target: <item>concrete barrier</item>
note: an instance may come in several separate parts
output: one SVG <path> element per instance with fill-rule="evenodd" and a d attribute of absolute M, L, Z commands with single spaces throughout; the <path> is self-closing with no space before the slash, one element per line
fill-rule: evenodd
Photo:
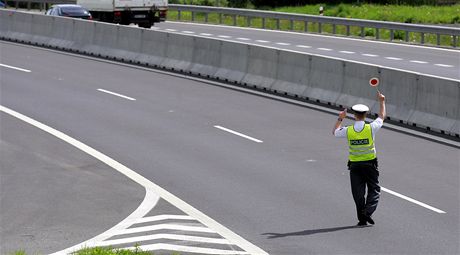
<path fill-rule="evenodd" d="M 241 83 L 256 86 L 260 88 L 270 89 L 276 79 L 277 70 L 278 66 L 278 62 L 279 50 L 268 48 L 254 46 L 250 45 L 249 50 L 248 63 L 246 73 Z"/>
<path fill-rule="evenodd" d="M 74 24 L 75 26 L 75 20 L 73 19 L 68 18 L 66 19 L 53 19 L 52 28 L 52 34 L 50 35 L 49 46 L 54 47 L 60 49 L 69 49 L 70 47 L 73 43 L 73 31 L 75 31 Z"/>
<path fill-rule="evenodd" d="M 379 78 L 379 68 L 376 66 L 365 65 L 356 63 L 348 62 L 344 62 L 344 67 L 343 86 L 340 95 L 335 103 L 340 106 L 349 107 L 359 103 L 367 105 L 372 113 L 377 113 L 379 110 L 379 105 L 376 100 L 377 98 L 377 90 L 369 85 L 369 81 L 371 77 L 375 77 Z"/>
<path fill-rule="evenodd" d="M 235 83 L 240 83 L 243 79 L 246 74 L 246 71 L 248 67 L 248 63 L 249 47 L 251 46 L 224 41 L 223 40 L 221 47 L 221 56 L 220 60 L 219 67 L 215 75 L 218 78 L 225 81 Z"/>
<path fill-rule="evenodd" d="M 369 104 L 372 113 L 378 113 L 378 104 L 376 98 L 376 90 L 368 85 L 370 77 L 380 77 L 379 89 L 387 96 L 387 110 L 389 119 L 460 137 L 460 81 L 444 79 L 409 72 L 312 55 L 213 39 L 190 36 L 89 21 L 46 16 L 0 9 L 0 38 L 74 51 L 91 55 L 116 59 L 120 61 L 137 63 L 214 78 L 267 90 L 281 94 L 304 98 L 331 105 L 349 107 L 357 103 Z"/>
<path fill-rule="evenodd" d="M 140 53 L 137 59 L 140 62 L 147 65 L 157 67 L 163 62 L 166 57 L 167 47 L 169 34 L 164 32 L 158 32 L 150 30 L 142 30 L 141 39 L 141 48 Z"/>
<path fill-rule="evenodd" d="M 192 74 L 203 76 L 210 78 L 215 78 L 215 75 L 219 67 L 221 55 L 221 51 L 222 43 L 217 40 L 210 40 L 205 38 L 195 37 L 194 40 L 194 51 L 192 65 L 190 70 Z"/>
<path fill-rule="evenodd" d="M 333 104 L 337 101 L 341 94 L 342 89 L 343 85 L 344 71 L 344 61 L 333 60 L 321 57 L 315 56 L 311 56 L 310 78 L 308 84 L 309 84 L 308 88 L 304 92 L 303 96 L 315 101 L 324 103 Z"/>
<path fill-rule="evenodd" d="M 416 99 L 413 114 L 409 118 L 409 123 L 415 123 L 420 126 L 426 127 L 439 132 L 450 134 L 458 120 L 460 105 L 460 82 L 451 80 L 443 80 L 438 78 L 427 76 L 418 76 L 417 90 L 413 91 Z"/>
<path fill-rule="evenodd" d="M 91 22 L 87 21 L 79 20 L 74 22 L 74 29 L 72 32 L 72 39 L 73 43 L 69 46 L 70 49 L 77 52 L 90 52 L 91 48 L 93 44 L 95 33 L 96 23 Z"/>
<path fill-rule="evenodd" d="M 193 59 L 194 47 L 194 38 L 190 36 L 186 36 L 178 34 L 169 34 L 167 44 L 166 58 L 164 60 L 161 65 L 170 70 L 185 72 L 189 72 L 192 64 Z"/>
<path fill-rule="evenodd" d="M 381 83 L 378 87 L 387 98 L 386 102 L 388 117 L 393 120 L 400 121 L 407 124 L 411 115 L 412 115 L 415 108 L 416 100 L 417 80 L 419 79 L 419 75 L 414 73 L 408 73 L 386 68 L 381 68 Z"/>
<path fill-rule="evenodd" d="M 298 96 L 303 94 L 308 87 L 309 78 L 310 74 L 310 56 L 304 54 L 300 54 L 293 52 L 281 51 L 279 54 L 277 71 L 276 80 L 272 87 L 272 90 L 286 95 L 293 96 Z"/>
<path fill-rule="evenodd" d="M 9 11 L 2 11 L 2 20 L 0 23 L 5 23 L 6 30 L 5 36 L 11 40 L 20 42 L 31 43 L 31 39 L 33 34 L 32 31 L 33 19 L 33 15 L 28 15 L 24 13 Z"/>

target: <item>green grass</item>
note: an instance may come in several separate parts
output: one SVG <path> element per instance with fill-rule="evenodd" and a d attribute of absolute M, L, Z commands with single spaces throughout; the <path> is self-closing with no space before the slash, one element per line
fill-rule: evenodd
<path fill-rule="evenodd" d="M 421 6 L 385 5 L 374 5 L 370 4 L 356 5 L 345 4 L 333 5 L 324 4 L 324 15 L 327 16 L 362 19 L 385 21 L 422 24 L 460 24 L 460 4 L 449 6 L 429 6 L 425 5 Z M 273 9 L 275 11 L 291 13 L 310 14 L 317 15 L 320 5 L 312 5 L 296 7 L 286 7 Z"/>
<path fill-rule="evenodd" d="M 377 20 L 410 23 L 437 24 L 460 24 L 460 4 L 449 6 L 421 6 L 415 7 L 407 6 L 385 5 L 370 5 L 366 4 L 359 6 L 355 6 L 347 4 L 342 4 L 338 5 L 325 5 L 325 16 Z M 306 31 L 317 33 L 321 32 L 326 34 L 347 35 L 357 37 L 376 38 L 378 30 L 367 28 L 362 31 L 360 27 L 350 27 L 348 32 L 345 26 L 334 26 L 331 24 L 322 24 L 320 28 L 319 23 L 290 22 L 286 20 L 277 21 L 270 19 L 265 19 L 265 28 L 276 30 L 297 31 L 301 32 Z M 263 28 L 263 20 L 260 18 L 252 18 L 249 24 L 247 18 L 239 16 L 235 21 L 233 17 L 228 15 L 224 15 L 220 18 L 218 14 L 209 14 L 207 18 L 208 23 L 232 25 L 236 22 L 236 26 L 245 27 Z M 319 5 L 312 5 L 310 6 L 277 8 L 273 11 L 294 13 L 311 14 L 318 14 Z M 406 33 L 402 31 L 393 31 L 393 36 L 395 41 L 405 41 L 415 43 L 421 42 L 421 35 L 418 33 L 409 33 L 406 40 Z M 378 31 L 379 40 L 390 40 L 391 36 L 391 31 L 382 29 Z M 449 36 L 442 36 L 439 38 L 441 46 L 452 46 L 452 38 Z M 436 35 L 426 34 L 424 40 L 428 44 L 437 44 L 438 39 Z M 192 21 L 192 16 L 190 12 L 181 12 L 180 20 L 185 21 Z M 193 22 L 205 22 L 206 18 L 205 14 L 201 13 L 196 13 Z M 168 20 L 178 20 L 178 14 L 175 10 L 168 13 Z M 460 47 L 460 38 L 457 39 L 457 47 Z"/>

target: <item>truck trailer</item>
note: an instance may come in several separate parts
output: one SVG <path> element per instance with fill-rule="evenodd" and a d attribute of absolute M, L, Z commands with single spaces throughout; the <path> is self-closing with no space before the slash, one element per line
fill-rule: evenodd
<path fill-rule="evenodd" d="M 91 14 L 94 20 L 125 25 L 128 25 L 132 23 L 136 24 L 140 27 L 149 28 L 157 22 L 161 22 L 166 20 L 166 18 L 168 7 L 168 0 L 77 0 L 77 4 L 88 10 Z"/>

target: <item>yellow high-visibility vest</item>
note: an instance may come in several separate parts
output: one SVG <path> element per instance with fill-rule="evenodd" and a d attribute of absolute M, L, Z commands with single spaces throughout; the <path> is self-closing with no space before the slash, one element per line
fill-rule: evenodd
<path fill-rule="evenodd" d="M 372 160 L 376 158 L 376 152 L 372 135 L 372 129 L 370 124 L 365 124 L 363 130 L 359 132 L 355 131 L 353 126 L 349 126 L 347 129 L 347 135 L 349 147 L 349 160 L 352 162 L 356 162 Z"/>

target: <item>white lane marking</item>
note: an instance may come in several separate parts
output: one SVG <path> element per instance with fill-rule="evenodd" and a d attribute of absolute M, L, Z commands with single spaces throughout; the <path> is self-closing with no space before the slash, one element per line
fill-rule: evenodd
<path fill-rule="evenodd" d="M 312 46 L 304 45 L 296 45 L 296 47 L 303 48 L 312 48 Z"/>
<path fill-rule="evenodd" d="M 416 204 L 423 207 L 433 211 L 441 214 L 446 213 L 446 212 L 431 206 L 421 202 L 414 199 L 398 193 L 396 192 L 383 187 L 381 187 L 381 190 L 398 197 L 408 201 Z"/>
<path fill-rule="evenodd" d="M 332 49 L 326 48 L 317 48 L 318 50 L 327 51 L 332 51 Z"/>
<path fill-rule="evenodd" d="M 264 40 L 256 40 L 256 42 L 263 43 L 270 43 L 270 41 Z"/>
<path fill-rule="evenodd" d="M 165 31 L 175 32 L 178 30 L 174 29 L 165 29 Z"/>
<path fill-rule="evenodd" d="M 452 65 L 442 64 L 435 64 L 435 66 L 444 67 L 449 67 L 447 68 L 454 67 Z"/>
<path fill-rule="evenodd" d="M 411 60 L 409 61 L 412 63 L 426 64 L 429 63 L 425 61 Z"/>
<path fill-rule="evenodd" d="M 200 35 L 207 36 L 213 36 L 213 34 L 209 33 L 200 33 Z"/>
<path fill-rule="evenodd" d="M 362 56 L 373 57 L 377 57 L 380 55 L 372 54 L 361 54 Z"/>
<path fill-rule="evenodd" d="M 349 54 L 355 54 L 355 52 L 349 51 L 339 51 L 340 53 Z"/>
<path fill-rule="evenodd" d="M 232 243 L 238 246 L 250 254 L 257 255 L 269 255 L 265 251 L 254 245 L 203 213 L 169 192 L 147 179 L 141 175 L 102 153 L 63 133 L 6 107 L 0 105 L 0 110 L 23 121 L 32 125 L 70 144 L 97 159 L 121 173 L 142 186 L 146 189 L 146 197 L 140 207 L 127 218 L 131 219 L 137 216 L 143 216 L 151 210 L 149 203 L 145 203 L 148 194 L 152 191 L 151 196 L 160 197 L 173 205 L 188 215 L 202 223 Z M 52 254 L 55 255 L 67 254 L 84 248 L 86 246 L 78 246 L 77 249 L 70 249 L 74 247 Z M 113 229 L 117 229 L 118 225 L 96 237 L 107 236 L 113 236 L 111 233 Z M 106 239 L 99 239 L 102 241 Z M 153 200 L 151 197 L 149 200 Z"/>
<path fill-rule="evenodd" d="M 392 60 L 396 60 L 397 61 L 402 60 L 402 58 L 392 57 L 385 57 L 385 59 Z"/>
<path fill-rule="evenodd" d="M 217 126 L 213 126 L 216 128 L 233 134 L 247 139 L 253 141 L 257 143 L 263 143 L 263 141 L 257 139 L 243 134 L 232 130 L 221 126 L 215 125 Z"/>
<path fill-rule="evenodd" d="M 169 244 L 153 244 L 149 245 L 142 245 L 137 247 L 131 247 L 127 249 L 132 250 L 136 250 L 136 248 L 137 248 L 143 251 L 169 250 L 181 252 L 185 252 L 201 254 L 232 255 L 241 255 L 246 254 L 244 255 L 252 254 L 252 253 L 237 251 L 226 250 L 207 248 L 198 248 L 186 246 Z"/>
<path fill-rule="evenodd" d="M 216 232 L 206 227 L 201 227 L 187 226 L 171 224 L 160 224 L 156 225 L 148 226 L 133 228 L 123 229 L 119 230 L 111 236 L 116 235 L 121 235 L 137 233 L 152 231 L 168 229 L 166 230 L 175 230 L 193 232 L 212 233 L 216 233 Z"/>
<path fill-rule="evenodd" d="M 172 234 L 154 234 L 152 235 L 139 236 L 128 238 L 114 239 L 92 244 L 92 246 L 100 247 L 101 246 L 111 246 L 130 243 L 136 243 L 146 241 L 165 239 L 172 240 L 184 241 L 197 242 L 206 243 L 219 244 L 232 245 L 228 240 L 220 238 L 211 238 L 205 237 L 191 236 Z"/>
<path fill-rule="evenodd" d="M 96 89 L 101 92 L 102 92 L 116 96 L 123 98 L 128 100 L 135 101 L 136 99 L 117 93 L 103 89 Z"/>
<path fill-rule="evenodd" d="M 218 35 L 219 38 L 228 38 L 226 39 L 231 38 L 231 36 L 223 35 Z"/>
<path fill-rule="evenodd" d="M 156 27 L 151 27 L 152 30 L 160 30 L 162 28 Z"/>
<path fill-rule="evenodd" d="M 195 34 L 195 32 L 191 31 L 182 31 L 182 33 L 189 34 Z"/>
<path fill-rule="evenodd" d="M 290 43 L 279 42 L 275 44 L 285 46 L 292 45 Z"/>
<path fill-rule="evenodd" d="M 0 66 L 3 67 L 19 71 L 30 73 L 32 71 L 30 70 L 29 70 L 21 68 L 8 65 L 4 64 L 1 64 L 0 62 Z"/>
<path fill-rule="evenodd" d="M 130 226 L 134 224 L 144 223 L 151 222 L 167 220 L 196 220 L 191 217 L 187 215 L 156 215 L 158 216 L 153 216 L 140 218 L 134 219 L 128 222 L 125 222 Z"/>
<path fill-rule="evenodd" d="M 252 39 L 241 37 L 237 38 L 236 39 L 244 41 L 249 41 Z"/>

